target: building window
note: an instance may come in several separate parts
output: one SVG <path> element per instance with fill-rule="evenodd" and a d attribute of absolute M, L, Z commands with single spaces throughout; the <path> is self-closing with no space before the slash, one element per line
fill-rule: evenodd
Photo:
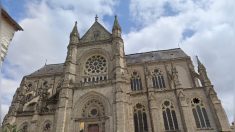
<path fill-rule="evenodd" d="M 46 121 L 44 124 L 43 128 L 43 132 L 51 132 L 52 130 L 52 123 L 50 121 Z"/>
<path fill-rule="evenodd" d="M 135 91 L 142 90 L 142 84 L 141 79 L 137 72 L 133 72 L 131 79 L 131 87 L 132 91 Z"/>
<path fill-rule="evenodd" d="M 89 58 L 88 59 L 85 64 L 85 66 L 87 74 L 96 74 L 105 73 L 107 69 L 107 64 L 106 59 L 102 56 L 98 55 L 94 55 L 96 56 L 93 56 Z"/>
<path fill-rule="evenodd" d="M 98 55 L 94 55 L 87 59 L 86 63 L 85 61 L 84 70 L 84 75 L 85 75 L 83 79 L 83 82 L 96 82 L 103 81 L 107 80 L 107 72 L 108 66 L 107 61 L 104 56 Z"/>
<path fill-rule="evenodd" d="M 160 70 L 159 69 L 155 69 L 152 77 L 153 87 L 159 89 L 167 87 L 165 85 L 164 77 Z"/>
<path fill-rule="evenodd" d="M 178 129 L 178 124 L 176 114 L 174 107 L 171 102 L 167 101 L 165 101 L 162 105 L 162 111 L 164 123 L 165 130 L 167 130 L 168 132 L 168 130 L 172 131 L 173 130 L 178 130 L 179 128 Z"/>
<path fill-rule="evenodd" d="M 135 105 L 134 108 L 134 124 L 135 132 L 148 132 L 148 129 L 147 116 L 145 107 L 141 104 L 139 104 L 139 103 Z"/>
<path fill-rule="evenodd" d="M 193 114 L 197 128 L 209 128 L 211 127 L 210 124 L 208 116 L 205 108 L 202 102 L 199 98 L 193 98 L 192 102 L 191 100 L 192 110 Z"/>

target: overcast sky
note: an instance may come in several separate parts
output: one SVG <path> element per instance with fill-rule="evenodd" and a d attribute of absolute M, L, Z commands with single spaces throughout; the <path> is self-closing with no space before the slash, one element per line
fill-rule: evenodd
<path fill-rule="evenodd" d="M 47 64 L 58 63 L 63 63 L 65 59 L 66 55 L 69 36 L 75 21 L 78 21 L 78 28 L 81 37 L 95 20 L 94 18 L 97 13 L 99 20 L 110 32 L 113 23 L 114 15 L 117 14 L 123 31 L 123 36 L 125 44 L 125 49 L 127 54 L 141 52 L 174 48 L 181 47 L 194 60 L 195 55 L 198 55 L 207 68 L 208 74 L 213 84 L 229 118 L 230 122 L 234 119 L 234 93 L 235 81 L 234 83 L 235 72 L 233 68 L 235 64 L 235 0 L 2 0 L 3 6 L 16 21 L 23 27 L 24 31 L 16 33 L 12 42 L 6 59 L 3 65 L 2 90 L 1 94 L 3 111 L 2 116 L 7 112 L 14 93 L 20 82 L 23 76 L 29 74 L 43 66 L 47 59 Z"/>

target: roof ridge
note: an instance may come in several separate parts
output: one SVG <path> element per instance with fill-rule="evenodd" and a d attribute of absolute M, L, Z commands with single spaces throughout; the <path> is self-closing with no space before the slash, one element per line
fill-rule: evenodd
<path fill-rule="evenodd" d="M 136 53 L 128 54 L 124 55 L 126 56 L 139 54 L 151 53 L 154 52 L 163 52 L 168 51 L 177 50 L 178 49 L 184 51 L 180 48 L 173 48 L 171 49 L 157 50 L 149 51 Z"/>
<path fill-rule="evenodd" d="M 52 65 L 56 65 L 65 64 L 63 63 L 57 63 L 55 64 L 47 64 L 44 66 Z"/>
<path fill-rule="evenodd" d="M 3 6 L 0 7 L 1 9 L 0 8 L 1 12 L 0 10 L 1 15 L 5 16 L 8 20 L 9 18 L 9 20 L 11 23 L 16 29 L 18 32 L 18 30 L 23 31 L 23 28 L 14 20 Z"/>

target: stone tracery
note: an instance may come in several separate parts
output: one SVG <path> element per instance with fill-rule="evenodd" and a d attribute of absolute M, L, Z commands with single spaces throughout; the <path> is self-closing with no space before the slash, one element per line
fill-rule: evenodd
<path fill-rule="evenodd" d="M 96 82 L 100 81 L 107 80 L 107 72 L 108 66 L 107 61 L 104 56 L 98 55 L 94 55 L 90 57 L 89 57 L 85 63 L 84 66 L 84 75 L 83 82 Z"/>
<path fill-rule="evenodd" d="M 101 117 L 105 115 L 105 110 L 103 105 L 100 101 L 95 99 L 92 99 L 88 101 L 85 105 L 82 110 L 82 116 L 84 117 L 93 118 L 97 117 Z"/>
<path fill-rule="evenodd" d="M 91 75 L 103 73 L 106 73 L 107 69 L 107 64 L 106 60 L 103 56 L 97 55 L 95 55 L 89 58 L 88 59 L 85 65 L 85 68 L 86 74 Z"/>

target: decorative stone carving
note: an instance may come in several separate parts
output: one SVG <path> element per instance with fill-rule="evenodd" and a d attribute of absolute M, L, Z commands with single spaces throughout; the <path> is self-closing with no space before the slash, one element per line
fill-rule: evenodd
<path fill-rule="evenodd" d="M 181 89 L 178 93 L 178 97 L 180 102 L 182 106 L 187 106 L 188 104 L 185 96 L 182 90 Z"/>
<path fill-rule="evenodd" d="M 176 68 L 174 66 L 172 69 L 172 77 L 175 84 L 176 88 L 179 88 L 181 85 L 180 80 L 179 82 L 178 72 Z"/>
<path fill-rule="evenodd" d="M 174 84 L 175 88 L 180 88 L 181 84 L 179 80 L 178 73 L 177 69 L 174 67 L 171 69 L 171 73 L 170 71 L 167 71 L 168 77 L 170 81 Z"/>

